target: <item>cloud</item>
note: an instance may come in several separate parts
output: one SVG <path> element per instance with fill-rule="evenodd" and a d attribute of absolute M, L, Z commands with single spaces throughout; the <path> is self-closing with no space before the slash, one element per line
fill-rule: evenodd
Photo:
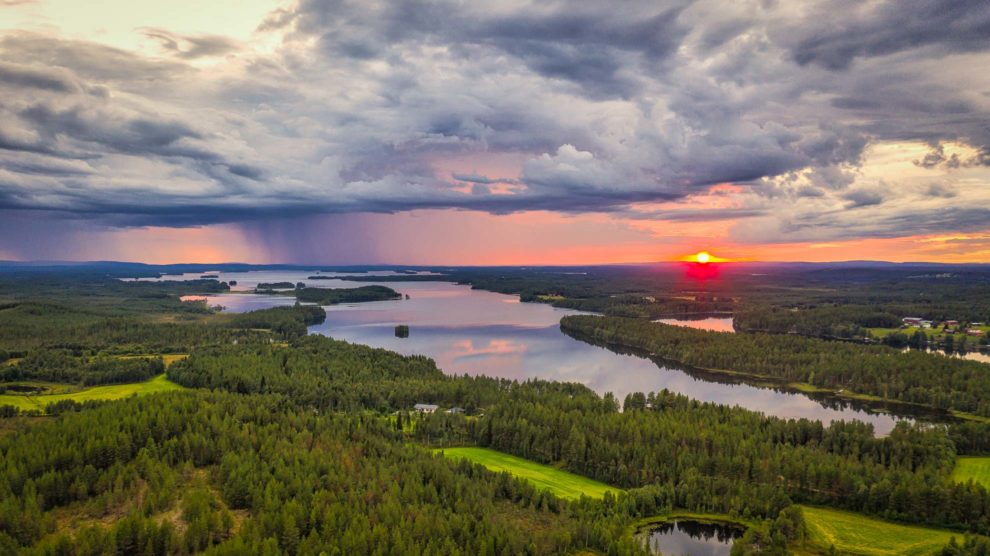
<path fill-rule="evenodd" d="M 961 52 L 984 51 L 990 38 L 990 4 L 982 0 L 959 0 L 947 3 L 939 0 L 881 0 L 870 2 L 818 2 L 816 7 L 801 24 L 782 33 L 789 40 L 793 57 L 800 64 L 816 64 L 832 70 L 845 70 L 858 58 L 878 57 L 931 46 L 940 52 Z"/>
<path fill-rule="evenodd" d="M 492 178 L 478 174 L 460 173 L 455 172 L 451 174 L 454 180 L 478 184 L 487 185 L 504 183 L 509 184 L 513 184 L 518 183 L 518 180 L 507 178 Z"/>
<path fill-rule="evenodd" d="M 164 29 L 149 27 L 145 27 L 140 30 L 145 36 L 156 41 L 163 52 L 183 59 L 190 60 L 199 58 L 220 56 L 237 51 L 240 47 L 237 41 L 218 35 L 183 35 L 172 33 Z"/>
<path fill-rule="evenodd" d="M 802 3 L 632 0 L 620 6 L 577 0 L 534 4 L 506 2 L 300 0 L 271 13 L 251 40 L 236 41 L 217 34 L 184 34 L 154 26 L 137 30 L 159 47 L 155 56 L 47 33 L 6 32 L 0 36 L 0 209 L 46 211 L 108 226 L 181 226 L 357 212 L 399 212 L 420 209 L 466 209 L 498 214 L 536 210 L 628 214 L 637 203 L 672 203 L 678 208 L 646 212 L 650 218 L 682 222 L 739 219 L 740 233 L 756 242 L 783 235 L 899 234 L 920 210 L 959 215 L 959 225 L 977 225 L 972 207 L 983 201 L 990 155 L 990 77 L 970 69 L 990 63 L 986 2 L 960 2 L 944 9 L 925 1 L 851 3 L 841 0 Z M 872 175 L 871 149 L 886 144 L 928 145 L 887 177 Z M 736 185 L 729 205 L 691 205 L 724 183 Z M 899 180 L 908 169 L 924 175 Z"/>
<path fill-rule="evenodd" d="M 861 189 L 847 192 L 842 197 L 848 201 L 845 208 L 850 209 L 879 205 L 883 202 L 884 197 L 880 192 Z"/>
<path fill-rule="evenodd" d="M 32 88 L 65 93 L 79 92 L 79 86 L 65 70 L 32 67 L 0 62 L 0 79 L 10 85 L 28 88 Z"/>

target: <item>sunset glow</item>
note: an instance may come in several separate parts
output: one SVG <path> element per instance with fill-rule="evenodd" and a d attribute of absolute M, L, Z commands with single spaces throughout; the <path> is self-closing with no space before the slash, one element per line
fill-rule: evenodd
<path fill-rule="evenodd" d="M 635 3 L 621 10 L 557 3 L 451 3 L 438 11 L 456 24 L 408 17 L 398 3 L 330 5 L 322 2 L 265 0 L 155 3 L 105 0 L 98 11 L 68 0 L 0 1 L 0 183 L 0 260 L 124 259 L 148 262 L 210 261 L 492 265 L 854 260 L 990 262 L 990 141 L 983 126 L 990 108 L 990 75 L 969 70 L 987 64 L 986 41 L 941 49 L 935 36 L 924 50 L 895 39 L 843 48 L 842 25 L 826 25 L 809 3 L 766 3 L 761 18 L 709 0 L 667 12 L 663 2 Z M 865 42 L 900 28 L 886 11 L 863 8 L 854 36 Z M 505 30 L 546 29 L 529 42 Z M 600 30 L 595 49 L 577 45 Z M 655 33 L 641 34 L 642 22 L 656 20 Z M 399 34 L 387 22 L 410 27 Z"/>
<path fill-rule="evenodd" d="M 679 261 L 706 265 L 712 263 L 723 263 L 736 261 L 735 259 L 725 258 L 713 255 L 708 250 L 703 250 L 698 252 L 678 258 Z"/>

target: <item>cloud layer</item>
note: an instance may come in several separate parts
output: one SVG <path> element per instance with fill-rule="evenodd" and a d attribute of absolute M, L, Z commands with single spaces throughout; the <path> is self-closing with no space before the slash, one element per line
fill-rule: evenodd
<path fill-rule="evenodd" d="M 187 226 L 327 213 L 390 212 L 438 208 L 470 209 L 498 214 L 522 211 L 607 212 L 634 219 L 681 221 L 737 220 L 735 234 L 751 242 L 860 237 L 893 237 L 923 230 L 988 228 L 990 213 L 990 75 L 974 69 L 990 65 L 990 3 L 980 0 L 947 3 L 929 0 L 781 2 L 750 1 L 507 2 L 300 0 L 271 12 L 248 42 L 210 33 L 186 34 L 151 26 L 134 29 L 158 47 L 154 55 L 49 33 L 9 30 L 0 35 L 0 211 L 44 211 L 105 226 Z M 918 151 L 907 164 L 888 166 L 880 154 L 900 144 Z M 736 186 L 715 204 L 706 204 L 724 183 Z"/>

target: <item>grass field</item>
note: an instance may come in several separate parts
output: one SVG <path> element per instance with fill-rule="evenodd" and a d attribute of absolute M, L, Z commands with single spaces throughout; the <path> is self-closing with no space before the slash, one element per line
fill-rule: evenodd
<path fill-rule="evenodd" d="M 49 404 L 68 399 L 83 402 L 89 400 L 112 400 L 124 398 L 133 395 L 142 395 L 183 389 L 184 388 L 170 381 L 163 374 L 145 382 L 99 386 L 80 390 L 74 392 L 31 396 L 21 395 L 0 394 L 0 405 L 12 405 L 22 410 L 43 410 Z"/>
<path fill-rule="evenodd" d="M 903 555 L 929 555 L 935 553 L 947 544 L 954 535 L 959 542 L 963 539 L 964 534 L 915 526 L 902 525 L 868 517 L 856 513 L 813 507 L 801 506 L 808 526 L 810 543 L 821 549 L 826 550 L 833 544 L 837 553 L 868 556 Z"/>
<path fill-rule="evenodd" d="M 945 336 L 942 326 L 926 329 L 915 326 L 910 326 L 903 328 L 867 328 L 867 331 L 876 338 L 883 338 L 896 332 L 900 332 L 909 336 L 920 330 L 926 334 L 930 340 Z M 973 328 L 983 331 L 984 335 L 990 334 L 990 326 L 985 325 L 979 326 L 970 326 L 965 329 Z M 980 337 L 967 337 L 967 341 L 972 342 L 974 346 L 979 341 Z M 958 333 L 954 338 L 958 341 L 964 336 Z"/>
<path fill-rule="evenodd" d="M 607 491 L 617 495 L 621 490 L 578 475 L 486 448 L 465 447 L 463 448 L 449 448 L 436 451 L 452 458 L 463 458 L 483 465 L 492 471 L 506 471 L 515 476 L 528 480 L 541 489 L 547 489 L 557 496 L 566 499 L 577 499 L 583 494 L 593 498 L 602 498 Z"/>
<path fill-rule="evenodd" d="M 960 482 L 965 482 L 971 479 L 975 482 L 984 486 L 990 489 L 990 457 L 959 457 L 953 470 L 952 475 L 952 479 Z"/>

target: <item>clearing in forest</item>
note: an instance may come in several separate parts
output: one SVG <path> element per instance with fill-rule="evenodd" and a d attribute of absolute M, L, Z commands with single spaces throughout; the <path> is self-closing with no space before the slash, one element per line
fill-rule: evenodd
<path fill-rule="evenodd" d="M 895 555 L 929 555 L 937 552 L 948 543 L 953 536 L 961 542 L 965 536 L 961 533 L 915 526 L 904 525 L 873 518 L 861 514 L 818 507 L 801 506 L 808 528 L 810 543 L 824 549 L 834 545 L 837 553 L 868 556 Z"/>
<path fill-rule="evenodd" d="M 560 498 L 577 499 L 583 494 L 593 498 L 602 498 L 607 491 L 618 495 L 622 490 L 591 479 L 552 467 L 486 448 L 470 447 L 438 449 L 436 451 L 448 457 L 466 459 L 483 465 L 490 470 L 498 472 L 505 471 L 531 482 L 539 488 L 547 489 Z"/>
<path fill-rule="evenodd" d="M 982 485 L 987 488 L 990 488 L 990 457 L 959 457 L 953 470 L 952 475 L 952 479 L 959 482 L 965 482 L 971 479 L 975 482 Z"/>
<path fill-rule="evenodd" d="M 128 397 L 132 395 L 142 395 L 183 389 L 183 387 L 168 380 L 165 374 L 161 374 L 147 381 L 136 383 L 118 384 L 97 386 L 67 393 L 31 395 L 0 394 L 0 406 L 11 405 L 21 410 L 44 410 L 47 405 L 64 400 L 73 400 L 80 403 L 90 400 L 114 400 Z"/>

